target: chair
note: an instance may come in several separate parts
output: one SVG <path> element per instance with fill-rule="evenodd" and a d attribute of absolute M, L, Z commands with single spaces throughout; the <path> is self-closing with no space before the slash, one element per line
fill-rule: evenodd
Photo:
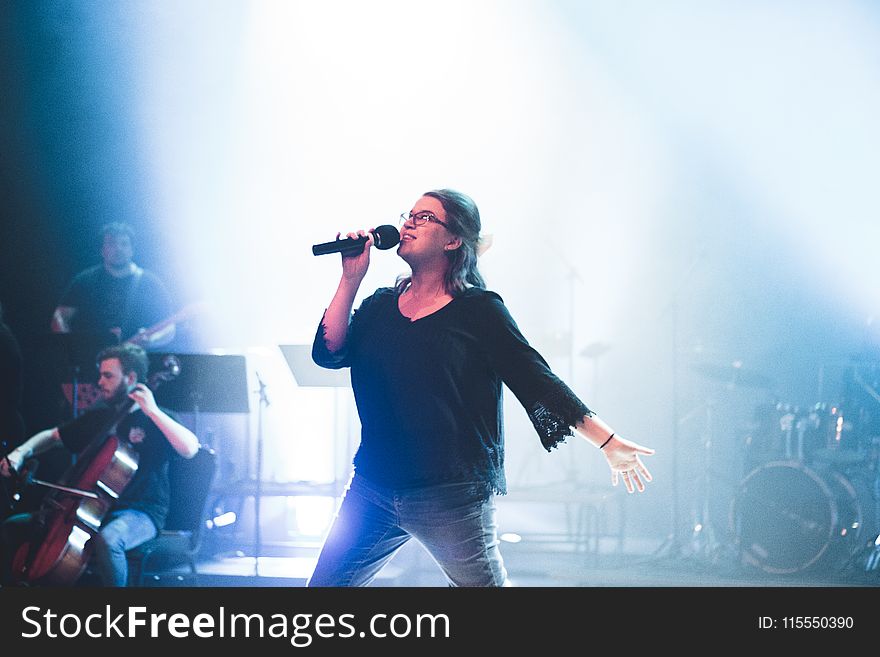
<path fill-rule="evenodd" d="M 169 513 L 165 527 L 156 537 L 129 551 L 126 555 L 129 565 L 129 586 L 142 586 L 147 576 L 151 575 L 157 579 L 159 575 L 187 563 L 193 580 L 197 581 L 198 574 L 195 563 L 195 557 L 199 550 L 204 522 L 206 501 L 213 482 L 217 466 L 217 458 L 214 450 L 202 445 L 193 459 L 176 459 L 169 465 L 169 478 L 170 488 Z"/>

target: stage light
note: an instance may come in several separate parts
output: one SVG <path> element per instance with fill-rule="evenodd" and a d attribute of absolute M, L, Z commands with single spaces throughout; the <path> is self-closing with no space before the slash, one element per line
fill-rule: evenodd
<path fill-rule="evenodd" d="M 314 537 L 323 535 L 328 529 L 333 519 L 335 510 L 335 498 L 326 496 L 291 496 L 287 497 L 287 504 L 288 510 L 293 512 L 293 521 L 287 532 L 292 535 L 300 535 Z"/>
<path fill-rule="evenodd" d="M 230 511 L 219 515 L 213 518 L 212 521 L 213 527 L 222 527 L 231 525 L 236 522 L 237 516 L 235 512 Z"/>

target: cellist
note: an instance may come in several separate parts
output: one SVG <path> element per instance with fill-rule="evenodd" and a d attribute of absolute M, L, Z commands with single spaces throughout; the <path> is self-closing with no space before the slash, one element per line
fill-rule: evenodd
<path fill-rule="evenodd" d="M 60 444 L 76 454 L 81 453 L 105 427 L 126 397 L 134 402 L 129 412 L 116 424 L 115 433 L 120 439 L 127 439 L 139 456 L 137 470 L 103 522 L 99 534 L 93 537 L 92 566 L 104 586 L 126 586 L 128 571 L 125 553 L 156 535 L 163 526 L 168 512 L 169 491 L 168 464 L 173 457 L 193 458 L 200 445 L 194 434 L 157 405 L 152 392 L 144 383 L 149 365 L 146 353 L 140 346 L 126 343 L 104 349 L 97 357 L 101 400 L 77 418 L 59 426 L 35 434 L 0 461 L 0 475 L 8 477 L 21 468 L 26 460 Z M 0 548 L 4 581 L 8 581 L 14 552 L 24 541 L 33 540 L 39 532 L 36 514 L 26 513 L 9 517 L 0 528 Z"/>

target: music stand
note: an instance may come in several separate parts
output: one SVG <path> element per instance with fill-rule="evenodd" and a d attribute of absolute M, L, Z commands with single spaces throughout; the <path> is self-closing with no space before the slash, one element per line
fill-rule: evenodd
<path fill-rule="evenodd" d="M 350 378 L 348 368 L 333 370 L 318 366 L 312 359 L 312 345 L 278 345 L 297 384 L 304 387 L 330 387 L 343 388 L 350 387 Z"/>
<path fill-rule="evenodd" d="M 204 412 L 213 413 L 246 414 L 250 413 L 246 361 L 243 355 L 189 354 L 174 354 L 180 363 L 180 374 L 175 378 L 154 391 L 157 404 L 170 410 L 194 415 L 194 432 L 198 438 L 200 414 Z M 161 367 L 167 352 L 148 353 L 151 371 Z M 260 492 L 258 483 L 255 498 L 256 516 L 259 523 L 259 506 Z M 259 557 L 259 538 L 257 538 L 255 565 Z M 257 478 L 261 477 L 258 464 Z M 258 458 L 261 449 L 258 444 Z"/>
<path fill-rule="evenodd" d="M 312 359 L 312 345 L 302 345 L 291 344 L 287 345 L 278 345 L 296 382 L 300 387 L 347 388 L 351 386 L 349 368 L 329 369 L 318 366 Z M 338 465 L 337 461 L 338 451 L 334 443 L 333 460 L 333 471 L 334 483 L 338 482 L 337 475 Z M 338 396 L 334 391 L 334 423 L 338 415 Z M 351 446 L 349 442 L 349 431 L 346 431 L 346 457 L 351 456 Z"/>
<path fill-rule="evenodd" d="M 41 350 L 46 356 L 49 362 L 55 365 L 55 379 L 62 384 L 68 383 L 72 384 L 72 396 L 71 401 L 73 418 L 78 416 L 78 386 L 84 372 L 90 373 L 92 381 L 96 372 L 96 356 L 103 348 L 119 343 L 110 332 L 86 332 L 56 333 L 52 332 L 41 335 Z"/>
<path fill-rule="evenodd" d="M 278 345 L 297 384 L 301 387 L 351 388 L 349 368 L 329 369 L 318 366 L 312 359 L 312 345 Z M 334 448 L 334 481 L 337 476 L 336 450 Z M 348 441 L 348 432 L 346 432 L 346 454 L 350 456 L 350 445 Z M 334 394 L 334 405 L 338 404 L 337 396 Z M 334 418 L 339 415 L 335 412 Z"/>
<path fill-rule="evenodd" d="M 199 414 L 203 412 L 218 413 L 249 413 L 246 362 L 245 355 L 175 354 L 180 364 L 180 374 L 174 379 L 163 384 L 155 393 L 157 404 L 171 410 L 184 413 L 193 413 L 195 417 L 195 433 L 198 437 Z M 162 352 L 149 353 L 150 367 L 151 371 L 161 367 L 162 361 L 167 354 Z"/>

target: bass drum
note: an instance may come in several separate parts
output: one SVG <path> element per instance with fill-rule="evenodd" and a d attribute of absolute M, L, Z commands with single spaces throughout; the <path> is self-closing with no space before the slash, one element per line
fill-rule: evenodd
<path fill-rule="evenodd" d="M 840 569 L 859 549 L 866 515 L 872 515 L 859 500 L 867 499 L 866 494 L 842 473 L 832 470 L 814 470 L 794 461 L 779 461 L 768 463 L 755 469 L 743 480 L 731 505 L 730 522 L 743 561 L 768 573 L 789 574 L 823 568 Z"/>

